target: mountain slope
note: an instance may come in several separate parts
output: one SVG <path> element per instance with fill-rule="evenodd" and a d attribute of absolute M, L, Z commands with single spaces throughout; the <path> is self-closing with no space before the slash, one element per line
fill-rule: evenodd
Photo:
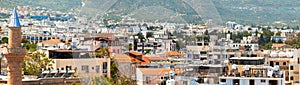
<path fill-rule="evenodd" d="M 292 25 L 296 25 L 299 23 L 300 17 L 298 17 L 300 14 L 300 0 L 30 0 L 26 1 L 14 0 L 1 0 L 0 7 L 8 7 L 12 8 L 13 4 L 20 5 L 30 5 L 35 7 L 37 6 L 49 8 L 56 10 L 66 11 L 72 8 L 77 8 L 81 9 L 82 13 L 86 14 L 90 14 L 91 17 L 100 16 L 108 16 L 104 14 L 106 14 L 110 17 L 117 17 L 119 18 L 124 15 L 131 16 L 139 20 L 150 21 L 161 21 L 189 23 L 203 23 L 207 20 L 216 18 L 215 22 L 220 22 L 225 23 L 225 21 L 235 21 L 242 24 L 246 24 L 250 25 L 253 24 L 274 25 L 274 21 L 280 21 L 287 24 Z M 85 2 L 86 5 L 82 7 L 81 1 Z M 282 24 L 275 24 L 278 25 L 284 25 Z"/>

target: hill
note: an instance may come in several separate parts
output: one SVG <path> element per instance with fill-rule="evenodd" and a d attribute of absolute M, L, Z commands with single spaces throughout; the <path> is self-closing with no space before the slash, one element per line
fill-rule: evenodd
<path fill-rule="evenodd" d="M 222 24 L 226 21 L 235 21 L 239 23 L 249 25 L 253 24 L 272 25 L 285 25 L 287 24 L 293 26 L 298 25 L 300 18 L 298 16 L 300 13 L 300 0 L 30 0 L 26 1 L 14 0 L 1 0 L 0 7 L 12 7 L 13 4 L 20 5 L 28 5 L 36 7 L 37 6 L 49 8 L 56 10 L 65 11 L 75 8 L 80 9 L 81 13 L 89 15 L 92 17 L 103 16 L 113 18 L 120 21 L 121 16 L 130 16 L 142 21 L 161 21 L 186 23 L 201 23 L 205 22 L 210 19 L 212 19 L 214 23 Z M 82 6 L 81 2 L 84 2 L 86 6 Z M 279 21 L 283 23 L 273 23 Z"/>

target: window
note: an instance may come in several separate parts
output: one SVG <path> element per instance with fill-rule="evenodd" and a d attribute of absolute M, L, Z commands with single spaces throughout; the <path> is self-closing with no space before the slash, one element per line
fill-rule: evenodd
<path fill-rule="evenodd" d="M 72 70 L 72 67 L 70 66 L 66 66 L 66 70 Z"/>
<path fill-rule="evenodd" d="M 83 65 L 82 67 L 82 71 L 90 72 L 89 71 L 89 67 L 87 65 Z"/>
<path fill-rule="evenodd" d="M 146 82 L 148 83 L 150 81 L 150 77 L 146 76 Z"/>
<path fill-rule="evenodd" d="M 293 80 L 293 77 L 290 77 L 291 80 Z"/>
<path fill-rule="evenodd" d="M 261 80 L 261 83 L 265 83 L 267 81 L 265 80 Z"/>
<path fill-rule="evenodd" d="M 188 81 L 183 81 L 183 85 L 188 85 Z"/>
<path fill-rule="evenodd" d="M 293 66 L 292 65 L 290 69 L 293 70 Z"/>
<path fill-rule="evenodd" d="M 233 82 L 234 85 L 241 85 L 239 83 L 239 79 L 234 79 Z"/>
<path fill-rule="evenodd" d="M 286 62 L 283 62 L 283 65 L 286 65 Z"/>
<path fill-rule="evenodd" d="M 103 71 L 102 69 L 103 73 L 107 73 L 107 62 L 103 62 L 102 66 L 103 64 Z"/>
<path fill-rule="evenodd" d="M 279 65 L 279 62 L 276 62 L 276 65 Z"/>
<path fill-rule="evenodd" d="M 100 71 L 100 66 L 98 64 L 95 69 L 98 74 Z"/>
<path fill-rule="evenodd" d="M 221 82 L 226 82 L 226 79 L 221 79 Z"/>

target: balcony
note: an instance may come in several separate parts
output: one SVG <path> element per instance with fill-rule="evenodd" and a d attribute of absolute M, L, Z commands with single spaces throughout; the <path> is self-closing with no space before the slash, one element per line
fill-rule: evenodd
<path fill-rule="evenodd" d="M 289 66 L 280 66 L 280 69 L 283 70 L 289 70 Z"/>
<path fill-rule="evenodd" d="M 21 48 L 5 48 L 3 53 L 6 54 L 26 54 L 26 50 L 25 49 L 20 47 Z"/>
<path fill-rule="evenodd" d="M 295 74 L 299 74 L 299 71 L 295 71 L 295 70 L 291 73 Z"/>

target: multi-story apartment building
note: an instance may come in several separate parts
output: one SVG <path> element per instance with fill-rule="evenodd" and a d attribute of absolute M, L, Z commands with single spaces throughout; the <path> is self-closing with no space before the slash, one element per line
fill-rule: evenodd
<path fill-rule="evenodd" d="M 68 69 L 64 67 L 69 67 L 70 70 L 75 70 L 76 74 L 80 77 L 85 78 L 92 78 L 98 76 L 105 76 L 109 77 L 110 75 L 110 60 L 109 56 L 103 57 L 98 57 L 94 56 L 94 51 L 75 50 L 49 50 L 49 58 L 54 60 L 53 68 L 56 69 Z"/>

